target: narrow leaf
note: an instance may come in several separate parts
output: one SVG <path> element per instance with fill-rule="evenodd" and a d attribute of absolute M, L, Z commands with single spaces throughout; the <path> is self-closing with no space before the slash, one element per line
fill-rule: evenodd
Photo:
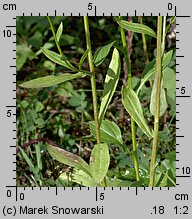
<path fill-rule="evenodd" d="M 92 150 L 90 158 L 90 170 L 93 177 L 97 183 L 98 183 L 102 182 L 107 173 L 109 167 L 110 159 L 108 146 L 105 142 L 104 144 L 96 144 Z"/>
<path fill-rule="evenodd" d="M 138 23 L 134 23 L 123 20 L 117 20 L 117 22 L 120 26 L 126 30 L 129 30 L 137 33 L 141 33 L 146 34 L 155 38 L 157 37 L 155 32 L 152 29 L 145 25 Z"/>
<path fill-rule="evenodd" d="M 79 65 L 78 63 L 79 69 L 80 69 L 83 64 L 83 63 L 87 57 L 89 52 L 89 49 L 87 49 L 84 53 L 79 62 Z"/>
<path fill-rule="evenodd" d="M 165 112 L 168 106 L 167 104 L 165 91 L 162 86 L 163 82 L 163 79 L 161 83 L 160 98 L 160 111 L 159 116 L 161 117 Z M 154 82 L 151 94 L 150 109 L 151 114 L 154 115 L 155 115 L 156 109 L 156 80 L 154 80 Z"/>
<path fill-rule="evenodd" d="M 57 42 L 59 42 L 63 31 L 63 22 L 61 22 L 58 29 L 56 34 L 56 38 Z"/>
<path fill-rule="evenodd" d="M 101 101 L 100 109 L 99 114 L 99 122 L 101 123 L 107 110 L 109 104 L 112 98 L 117 86 L 119 80 L 120 74 L 120 67 L 121 69 L 120 62 L 120 58 L 118 50 L 115 48 L 113 51 L 112 57 L 107 73 L 105 80 L 103 93 Z"/>
<path fill-rule="evenodd" d="M 136 93 L 138 94 L 144 85 L 147 81 L 153 78 L 156 72 L 156 61 L 155 59 L 153 60 L 147 64 L 142 74 L 142 77 L 141 82 L 138 88 Z M 162 66 L 162 70 L 166 68 L 171 60 L 172 58 L 173 50 L 170 51 L 166 53 L 165 54 L 163 58 Z"/>
<path fill-rule="evenodd" d="M 26 82 L 20 85 L 21 87 L 26 88 L 39 88 L 55 86 L 56 85 L 67 81 L 79 78 L 82 78 L 86 76 L 86 74 L 81 72 L 77 72 L 79 73 L 73 74 L 65 73 L 61 75 L 57 76 L 52 75 L 43 77 L 40 77 Z"/>
<path fill-rule="evenodd" d="M 153 136 L 150 129 L 147 124 L 144 117 L 140 102 L 138 97 L 136 93 L 131 89 L 127 87 L 123 86 L 122 89 L 122 93 L 121 91 L 122 97 L 122 102 L 124 106 L 127 111 L 131 116 L 144 133 L 149 137 L 149 139 L 153 138 Z"/>
<path fill-rule="evenodd" d="M 58 54 L 52 51 L 47 49 L 41 48 L 42 52 L 44 53 L 46 57 L 50 59 L 52 61 L 60 65 L 70 69 L 74 71 L 76 70 L 74 66 L 67 60 L 63 60 L 61 56 L 61 55 Z"/>
<path fill-rule="evenodd" d="M 165 32 L 166 34 L 169 30 L 171 26 L 171 24 L 173 24 L 175 22 L 176 18 L 176 16 L 172 16 L 174 17 L 170 18 L 169 24 L 167 26 L 165 30 Z"/>
<path fill-rule="evenodd" d="M 123 141 L 120 129 L 119 128 L 115 123 L 108 120 L 103 120 L 100 127 L 101 141 L 105 143 L 112 144 L 116 144 L 123 145 Z M 90 129 L 92 136 L 93 134 L 95 138 L 96 136 L 96 130 L 95 123 L 96 122 L 93 121 L 89 122 Z"/>
<path fill-rule="evenodd" d="M 106 58 L 109 53 L 110 50 L 113 45 L 114 45 L 115 41 L 112 42 L 98 49 L 93 56 L 93 61 L 96 66 L 99 66 Z"/>
<path fill-rule="evenodd" d="M 65 150 L 58 147 L 52 145 L 48 145 L 47 148 L 50 155 L 55 159 L 61 163 L 62 163 L 71 167 L 74 167 L 84 171 L 85 172 L 89 175 L 91 176 L 89 165 L 79 156 Z"/>

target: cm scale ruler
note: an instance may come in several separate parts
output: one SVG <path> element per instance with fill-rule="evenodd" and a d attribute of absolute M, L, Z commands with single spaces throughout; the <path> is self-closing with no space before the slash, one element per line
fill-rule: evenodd
<path fill-rule="evenodd" d="M 1 147 L 0 172 L 1 176 L 0 185 L 1 190 L 0 207 L 0 217 L 14 218 L 23 218 L 36 216 L 36 218 L 90 218 L 94 217 L 101 218 L 114 218 L 121 217 L 128 218 L 132 217 L 137 218 L 191 218 L 192 210 L 192 200 L 191 175 L 192 163 L 191 159 L 192 149 L 191 144 L 192 102 L 191 98 L 192 94 L 191 49 L 191 35 L 192 25 L 190 0 L 182 1 L 167 1 L 163 0 L 159 1 L 148 0 L 142 1 L 125 1 L 121 0 L 115 1 L 82 1 L 66 0 L 48 1 L 1 0 L 0 7 L 0 31 L 1 87 L 0 98 L 1 102 L 0 109 Z M 16 166 L 16 157 L 15 153 L 16 141 L 16 50 L 16 16 L 81 16 L 85 15 L 94 16 L 108 16 L 127 15 L 132 16 L 155 16 L 159 15 L 176 16 L 176 46 L 177 51 L 176 62 L 177 68 L 176 72 L 177 78 L 177 107 L 177 137 L 176 141 L 177 147 L 177 186 L 173 188 L 89 188 L 85 187 L 65 188 L 42 187 L 34 188 L 24 188 L 15 186 Z"/>

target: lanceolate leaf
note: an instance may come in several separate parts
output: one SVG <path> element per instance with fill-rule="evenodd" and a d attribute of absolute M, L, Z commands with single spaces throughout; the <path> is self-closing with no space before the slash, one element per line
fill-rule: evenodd
<path fill-rule="evenodd" d="M 174 115 L 176 108 L 175 110 L 176 106 L 176 75 L 174 70 L 168 67 L 164 69 L 163 74 L 163 88 L 167 90 L 166 91 L 167 102 L 171 107 L 171 111 L 169 111 L 169 113 L 173 113 Z"/>
<path fill-rule="evenodd" d="M 127 111 L 131 116 L 144 133 L 151 139 L 153 136 L 150 129 L 147 124 L 144 117 L 140 102 L 138 97 L 136 93 L 131 89 L 127 87 L 123 86 L 122 89 L 122 93 L 121 91 L 122 97 L 122 102 L 124 106 Z"/>
<path fill-rule="evenodd" d="M 85 172 L 89 175 L 91 176 L 89 165 L 79 156 L 65 150 L 55 146 L 49 145 L 48 144 L 47 148 L 50 155 L 55 159 L 61 163 L 62 163 L 71 167 L 74 167 L 79 169 Z"/>
<path fill-rule="evenodd" d="M 97 183 L 98 183 L 102 182 L 107 173 L 109 167 L 110 159 L 108 146 L 105 142 L 104 144 L 96 144 L 92 150 L 90 158 L 90 170 L 93 177 Z"/>
<path fill-rule="evenodd" d="M 162 86 L 161 84 L 160 97 L 160 111 L 159 116 L 161 117 L 165 112 L 167 108 L 167 104 L 165 91 Z M 155 115 L 156 109 L 156 80 L 154 80 L 154 82 L 151 95 L 150 107 L 150 111 L 152 115 Z M 161 83 L 162 85 L 163 83 L 163 79 Z"/>
<path fill-rule="evenodd" d="M 90 187 L 94 187 L 98 186 L 97 184 L 92 177 L 83 171 L 78 169 L 74 169 L 72 173 L 73 174 L 67 175 L 66 173 L 62 173 L 59 177 L 59 180 L 66 182 L 71 181 L 78 183 L 80 185 Z"/>
<path fill-rule="evenodd" d="M 120 59 L 118 50 L 115 48 L 113 51 L 112 57 L 107 73 L 105 80 L 104 88 L 102 97 L 101 102 L 99 114 L 99 119 L 100 123 L 101 123 L 107 110 L 109 104 L 116 89 L 116 85 L 117 86 L 120 74 Z"/>
<path fill-rule="evenodd" d="M 41 48 L 42 51 L 47 57 L 48 58 L 52 61 L 60 65 L 70 69 L 74 71 L 76 70 L 74 66 L 67 60 L 63 60 L 63 58 L 61 57 L 62 56 L 52 51 L 47 49 Z"/>
<path fill-rule="evenodd" d="M 112 42 L 98 49 L 93 56 L 93 61 L 96 66 L 99 66 L 106 58 L 109 53 L 110 50 L 113 45 L 114 45 L 115 41 Z"/>
<path fill-rule="evenodd" d="M 138 88 L 136 93 L 138 94 L 142 88 L 145 83 L 149 80 L 153 78 L 156 72 L 156 61 L 155 59 L 153 60 L 147 64 L 147 65 L 144 70 L 142 74 L 143 78 L 141 80 L 140 86 Z M 166 68 L 171 60 L 172 58 L 173 50 L 172 50 L 168 52 L 164 55 L 162 65 L 162 70 Z"/>
<path fill-rule="evenodd" d="M 62 36 L 63 28 L 63 23 L 61 22 L 58 29 L 56 35 L 56 39 L 58 43 L 60 40 L 61 34 Z"/>
<path fill-rule="evenodd" d="M 169 24 L 167 26 L 165 32 L 166 34 L 168 32 L 171 26 L 171 24 L 173 24 L 175 22 L 176 18 L 176 16 L 172 16 L 174 17 L 170 18 Z"/>
<path fill-rule="evenodd" d="M 83 64 L 83 63 L 87 57 L 89 52 L 89 49 L 87 49 L 81 58 L 78 65 L 80 69 L 81 67 Z"/>
<path fill-rule="evenodd" d="M 106 143 L 110 144 L 108 143 L 123 145 L 123 142 L 120 129 L 119 128 L 115 123 L 108 120 L 103 120 L 100 127 L 101 141 L 105 143 Z M 96 136 L 96 130 L 95 123 L 96 122 L 93 121 L 89 122 L 91 134 L 93 134 L 95 138 Z"/>
<path fill-rule="evenodd" d="M 73 74 L 65 73 L 61 75 L 57 76 L 52 75 L 43 77 L 40 77 L 26 82 L 20 85 L 21 87 L 26 88 L 40 88 L 54 86 L 61 83 L 71 80 L 79 78 L 82 78 L 86 76 L 86 74 L 81 72 L 77 72 L 79 73 Z"/>
<path fill-rule="evenodd" d="M 155 38 L 157 37 L 155 32 L 152 29 L 145 25 L 138 23 L 134 23 L 123 20 L 117 20 L 117 22 L 120 26 L 126 30 L 128 30 L 138 33 L 142 33 L 146 34 Z"/>

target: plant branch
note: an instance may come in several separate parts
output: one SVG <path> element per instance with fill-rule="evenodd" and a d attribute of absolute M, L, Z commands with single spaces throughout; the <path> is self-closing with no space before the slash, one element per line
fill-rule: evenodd
<path fill-rule="evenodd" d="M 97 97 L 96 82 L 95 75 L 94 66 L 92 58 L 91 40 L 90 39 L 89 23 L 88 16 L 84 16 L 84 26 L 85 30 L 86 40 L 87 49 L 89 50 L 88 55 L 88 59 L 90 71 L 92 75 L 91 76 L 91 81 L 92 95 L 93 103 L 94 113 L 94 117 L 96 128 L 96 134 L 97 144 L 99 144 L 101 143 L 100 134 L 100 128 L 98 116 L 98 108 Z"/>
<path fill-rule="evenodd" d="M 154 135 L 152 149 L 151 161 L 150 168 L 150 177 L 149 186 L 152 187 L 154 186 L 155 178 L 156 158 L 158 143 L 159 122 L 160 104 L 160 97 L 161 87 L 162 69 L 162 16 L 158 16 L 157 27 L 157 55 L 156 59 L 157 65 L 157 70 L 155 78 L 156 82 L 156 108 L 154 118 Z"/>
<path fill-rule="evenodd" d="M 134 165 L 136 174 L 136 179 L 138 182 L 140 177 L 139 174 L 139 165 L 137 151 L 136 138 L 135 123 L 132 117 L 131 119 L 131 126 L 132 138 L 133 156 Z M 126 39 L 124 30 L 121 26 L 120 28 L 121 38 L 123 46 L 124 53 L 126 65 L 127 65 L 128 77 L 128 84 L 131 89 L 132 89 L 132 80 L 131 69 L 131 65 L 128 51 Z"/>

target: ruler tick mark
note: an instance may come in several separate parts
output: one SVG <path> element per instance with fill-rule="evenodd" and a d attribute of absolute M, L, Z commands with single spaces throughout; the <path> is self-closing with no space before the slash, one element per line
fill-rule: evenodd
<path fill-rule="evenodd" d="M 190 18 L 190 16 L 186 15 L 188 16 L 175 16 L 178 18 Z"/>
<path fill-rule="evenodd" d="M 16 26 L 14 25 L 8 25 L 5 27 L 10 28 L 16 28 Z"/>
<path fill-rule="evenodd" d="M 182 178 L 190 178 L 190 176 L 188 175 L 178 175 L 175 177 Z"/>
<path fill-rule="evenodd" d="M 96 194 L 95 192 L 96 198 L 96 203 L 98 200 L 98 188 L 96 186 L 96 192 L 95 190 Z"/>
<path fill-rule="evenodd" d="M 190 98 L 190 95 L 184 95 L 186 96 L 182 95 L 178 95 L 175 97 L 181 98 L 179 97 L 186 98 Z"/>
<path fill-rule="evenodd" d="M 97 9 L 95 5 L 95 16 L 97 16 L 97 12 L 96 9 Z"/>

